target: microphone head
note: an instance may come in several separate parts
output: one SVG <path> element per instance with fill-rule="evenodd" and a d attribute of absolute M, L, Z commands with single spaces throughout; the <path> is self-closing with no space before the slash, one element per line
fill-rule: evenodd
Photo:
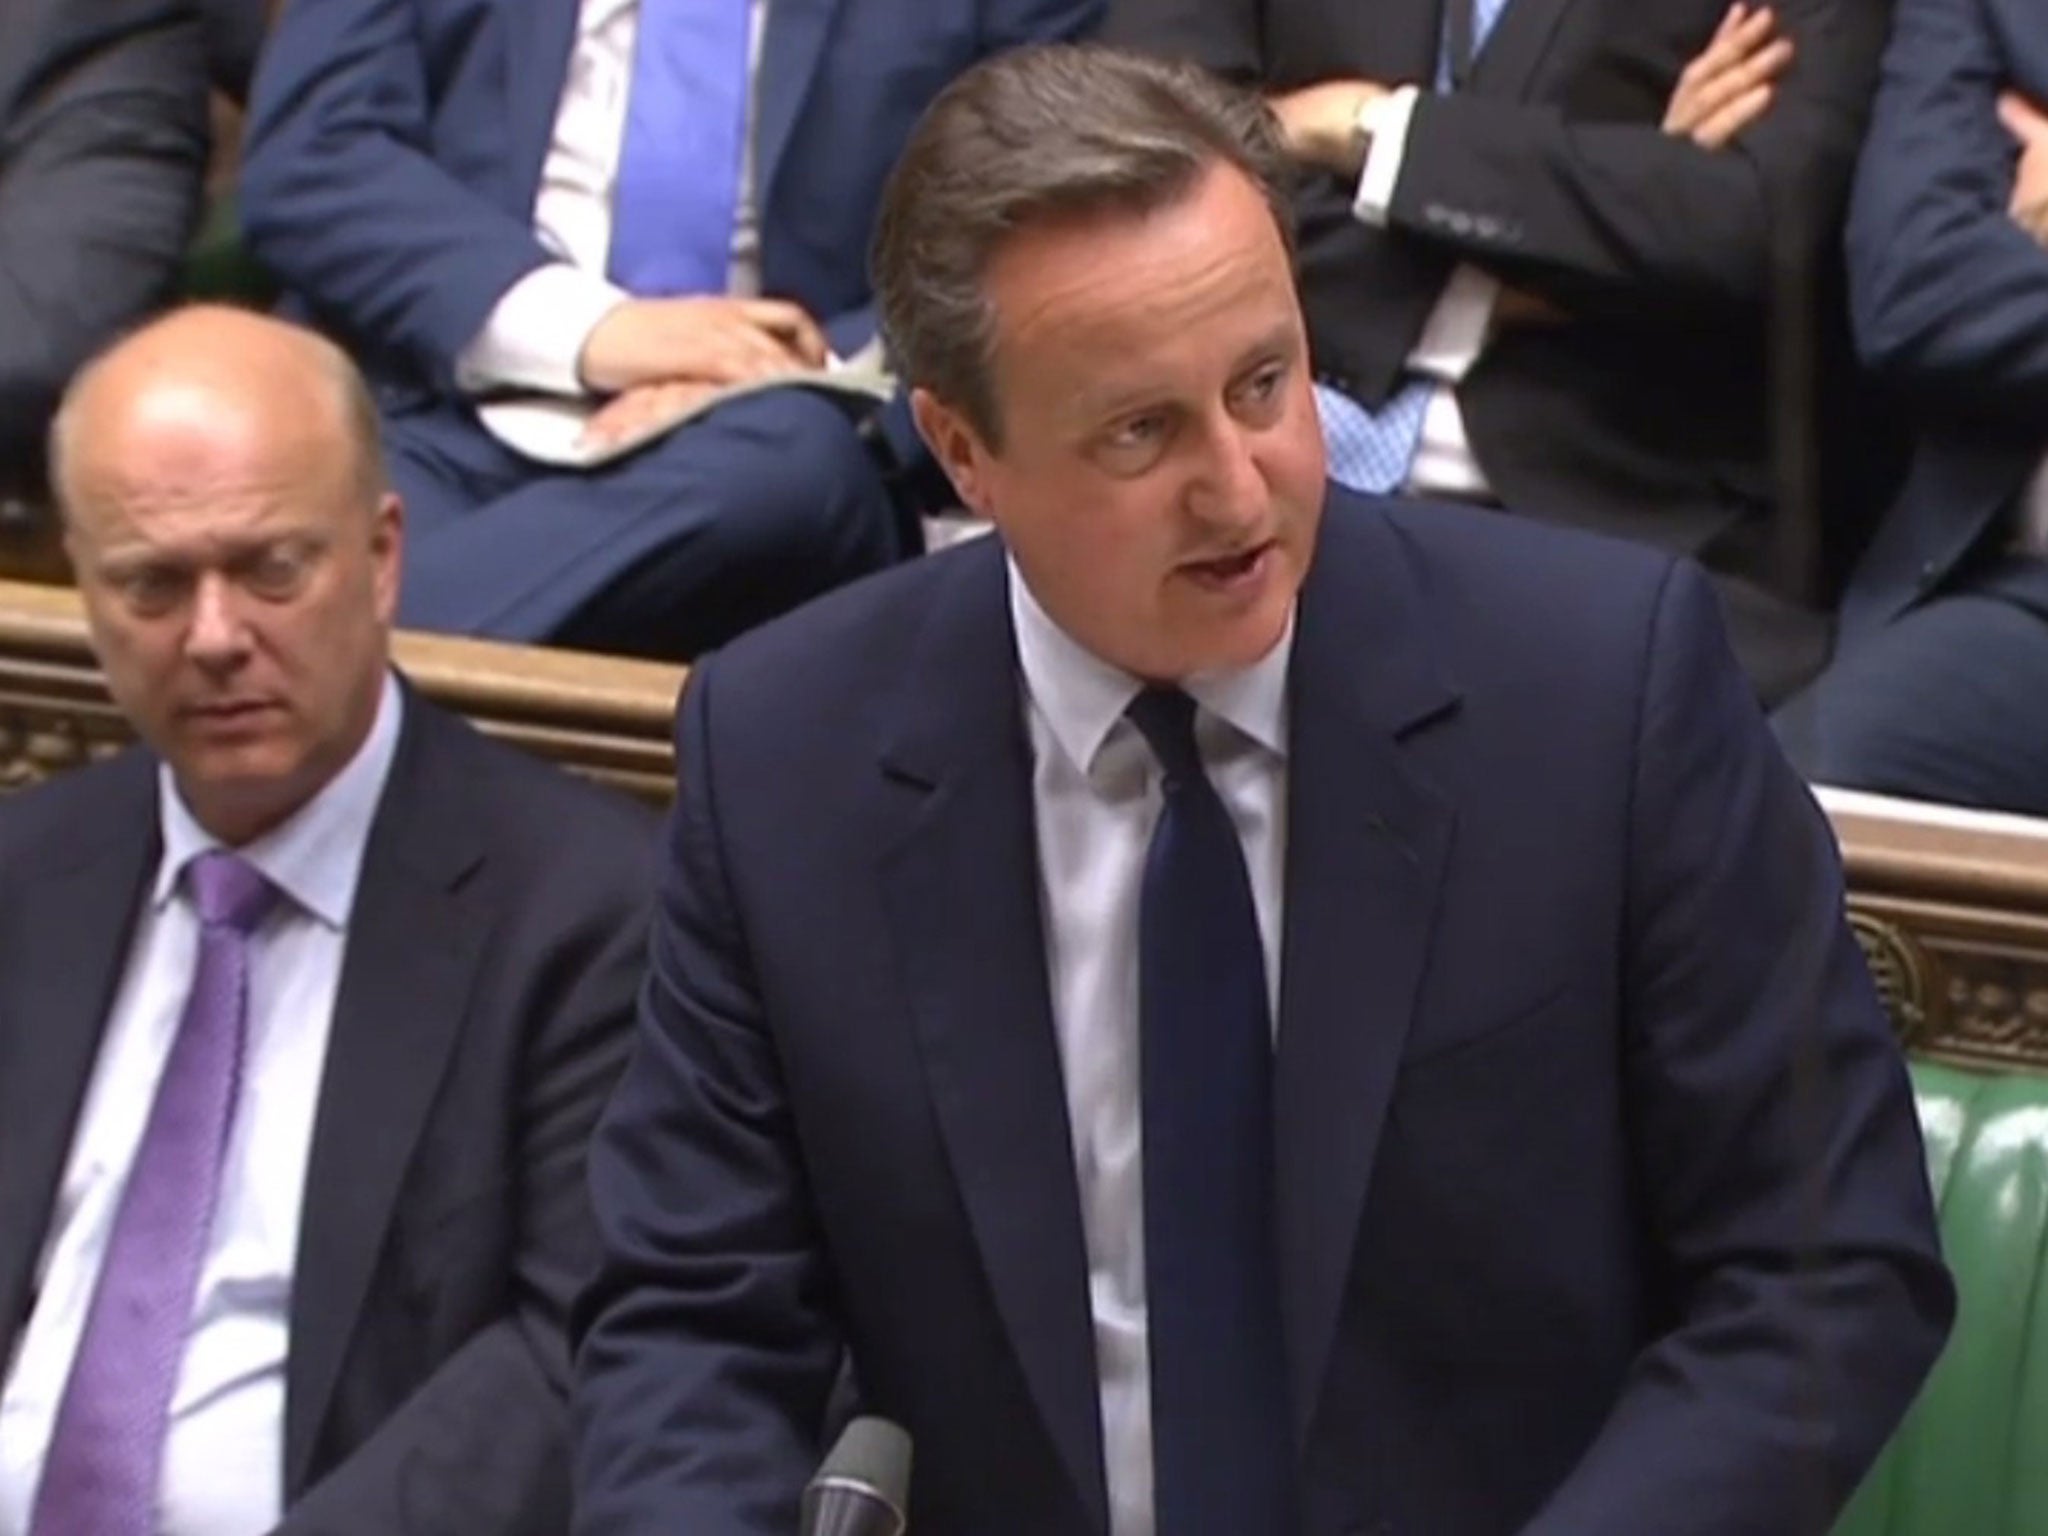
<path fill-rule="evenodd" d="M 801 1530 L 808 1536 L 901 1536 L 905 1529 L 912 1456 L 912 1438 L 898 1425 L 878 1417 L 860 1417 L 849 1423 L 804 1492 Z"/>

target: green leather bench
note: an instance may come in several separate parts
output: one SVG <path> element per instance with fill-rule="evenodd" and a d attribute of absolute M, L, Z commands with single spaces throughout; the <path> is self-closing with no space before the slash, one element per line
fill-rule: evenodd
<path fill-rule="evenodd" d="M 1907 1421 L 1836 1528 L 1835 1536 L 2048 1536 L 2048 1287 L 2044 1287 L 2044 1245 L 2048 1245 L 2048 1077 L 2031 1071 L 1970 1070 L 1917 1059 L 1912 1070 L 1947 1256 L 1958 1281 L 1959 1311 L 1950 1343 Z"/>

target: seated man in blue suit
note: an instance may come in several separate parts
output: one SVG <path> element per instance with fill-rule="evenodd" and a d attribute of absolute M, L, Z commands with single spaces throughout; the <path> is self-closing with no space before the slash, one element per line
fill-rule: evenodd
<path fill-rule="evenodd" d="M 254 95 L 242 209 L 251 245 L 309 313 L 353 349 L 374 379 L 394 480 L 413 518 L 402 623 L 501 638 L 687 656 L 839 582 L 891 562 L 906 546 L 882 467 L 856 412 L 820 392 L 784 387 L 724 404 L 631 455 L 593 468 L 558 462 L 581 447 L 479 420 L 478 403 L 510 395 L 599 404 L 584 440 L 614 446 L 722 387 L 764 381 L 859 351 L 875 330 L 863 257 L 881 183 L 919 111 L 939 88 L 978 57 L 1024 41 L 1073 35 L 1091 21 L 1100 0 L 293 0 L 276 25 Z"/>
<path fill-rule="evenodd" d="M 1868 363 L 1911 404 L 1919 437 L 1910 477 L 1856 572 L 1845 599 L 1837 659 L 1809 696 L 1787 707 L 1783 734 L 1810 775 L 1825 782 L 2043 815 L 2048 808 L 2048 464 L 2048 7 L 2039 0 L 1898 0 L 1881 86 L 1851 205 L 1848 254 L 1859 345 Z"/>
<path fill-rule="evenodd" d="M 635 1053 L 590 1154 L 605 1266 L 578 1311 L 578 1530 L 582 1536 L 769 1536 L 790 1531 L 842 1359 L 867 1405 L 916 1437 L 910 1528 L 921 1536 L 1818 1536 L 1901 1416 L 1951 1318 L 1905 1070 L 1850 934 L 1830 829 L 1773 744 L 1695 568 L 1632 544 L 1329 488 L 1286 237 L 1281 145 L 1259 105 L 1186 67 L 1077 48 L 999 59 L 942 96 L 904 155 L 880 217 L 877 284 L 920 425 L 964 500 L 1001 530 L 764 627 L 696 668 L 680 711 L 678 797 Z"/>

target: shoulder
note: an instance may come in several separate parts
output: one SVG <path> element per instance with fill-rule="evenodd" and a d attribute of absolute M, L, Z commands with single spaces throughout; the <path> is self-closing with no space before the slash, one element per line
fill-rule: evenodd
<path fill-rule="evenodd" d="M 416 813 L 425 819 L 457 818 L 469 824 L 496 866 L 571 881 L 582 879 L 601 886 L 619 881 L 636 890 L 644 888 L 659 819 L 652 807 L 547 762 L 519 748 L 490 740 L 468 721 L 414 693 L 407 694 L 407 725 L 421 769 L 410 781 Z"/>
<path fill-rule="evenodd" d="M 1377 506 L 1428 617 L 1471 645 L 1577 652 L 1598 669 L 1597 655 L 1629 640 L 1645 640 L 1654 625 L 1656 611 L 1674 580 L 1684 582 L 1690 568 L 1670 554 L 1631 542 L 1493 510 L 1397 499 Z M 1332 497 L 1330 516 L 1370 510 Z"/>
<path fill-rule="evenodd" d="M 155 759 L 140 747 L 130 747 L 101 762 L 61 772 L 33 787 L 0 795 L 0 879 L 51 873 L 91 855 L 109 841 L 151 836 L 155 811 Z"/>
<path fill-rule="evenodd" d="M 720 722 L 747 722 L 782 739 L 848 740 L 866 735 L 878 702 L 915 683 L 908 674 L 937 660 L 951 659 L 947 634 L 983 632 L 992 621 L 1007 628 L 1006 577 L 1001 543 L 992 534 L 909 562 L 837 590 L 743 636 L 694 666 L 684 694 L 704 713 L 707 694 L 715 692 Z"/>

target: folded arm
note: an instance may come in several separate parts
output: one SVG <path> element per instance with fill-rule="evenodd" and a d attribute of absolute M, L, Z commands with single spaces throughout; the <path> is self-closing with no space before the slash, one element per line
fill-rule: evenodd
<path fill-rule="evenodd" d="M 1756 310 L 1769 295 L 1774 257 L 1811 262 L 1832 244 L 1864 120 L 1885 18 L 1879 0 L 1789 0 L 1777 10 L 1780 29 L 1798 51 L 1761 121 L 1723 149 L 1710 151 L 1653 123 L 1579 121 L 1550 105 L 1497 100 L 1479 94 L 1424 95 L 1417 103 L 1388 211 L 1390 226 L 1449 248 L 1465 259 L 1549 284 L 1571 305 L 1625 312 Z M 1683 59 L 1666 61 L 1674 79 Z"/>
<path fill-rule="evenodd" d="M 2009 206 L 2021 147 L 1998 118 L 1998 99 L 2009 73 L 1981 0 L 1899 0 L 1866 147 L 1859 166 L 1846 235 L 1853 316 L 1859 349 L 1869 365 L 1893 386 L 1945 408 L 1959 407 L 2037 429 L 2048 420 L 2048 250 L 2015 219 Z"/>

